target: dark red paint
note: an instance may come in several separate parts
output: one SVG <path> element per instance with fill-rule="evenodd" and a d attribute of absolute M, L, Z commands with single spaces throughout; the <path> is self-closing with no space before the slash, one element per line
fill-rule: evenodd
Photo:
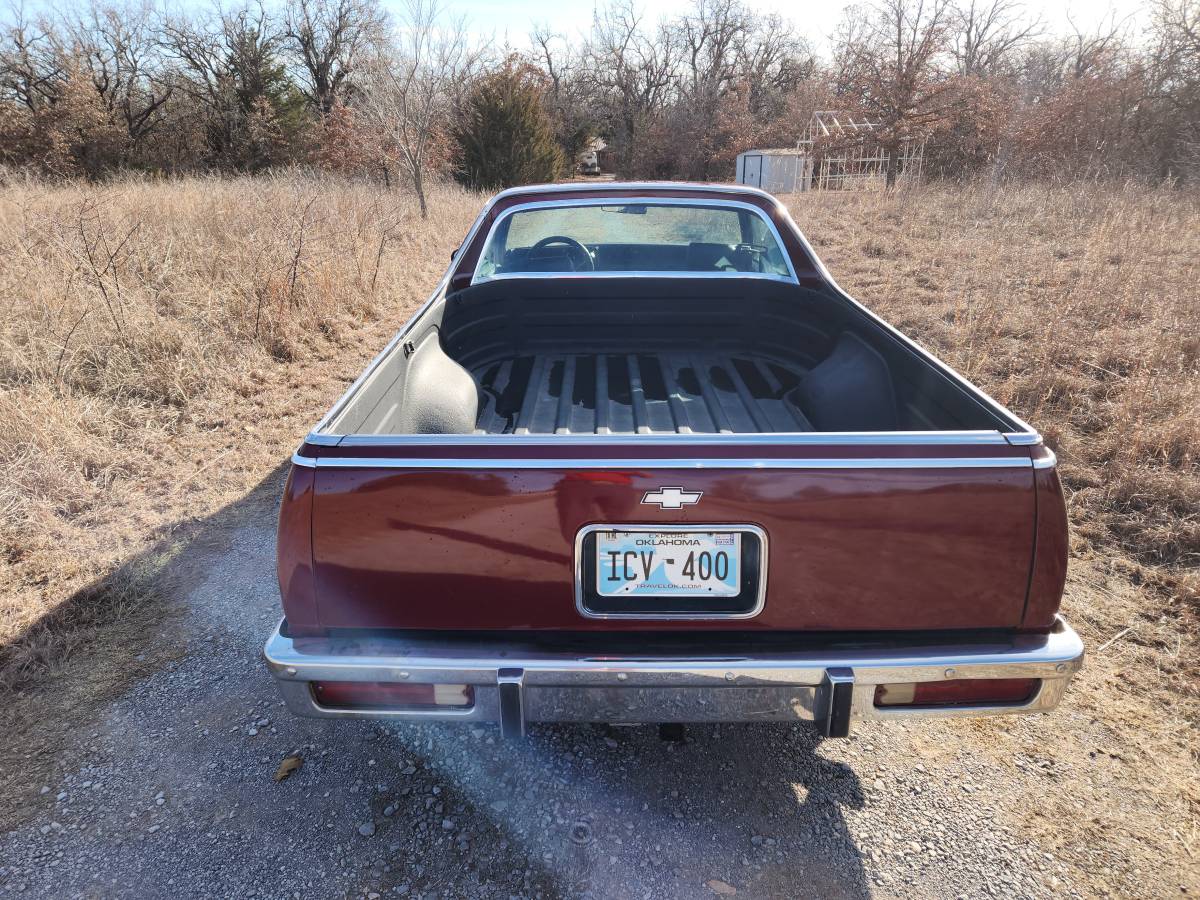
<path fill-rule="evenodd" d="M 1025 601 L 1035 517 L 1030 469 L 627 470 L 628 484 L 591 478 L 587 471 L 497 469 L 489 470 L 328 469 L 318 473 L 314 510 L 313 544 L 320 624 L 325 627 L 620 630 L 767 629 L 794 630 L 864 630 L 1014 628 L 1020 624 Z M 574 545 L 577 532 L 587 524 L 656 523 L 756 524 L 768 532 L 768 590 L 765 610 L 752 620 L 698 622 L 591 620 L 577 613 L 574 597 Z M 666 484 L 705 492 L 700 504 L 675 512 L 639 503 L 644 493 Z"/>
<path fill-rule="evenodd" d="M 315 479 L 315 469 L 293 465 L 286 484 L 280 512 L 277 541 L 277 572 L 285 613 L 294 632 L 319 627 L 313 576 L 311 535 L 313 490 Z"/>
<path fill-rule="evenodd" d="M 1068 556 L 1068 523 L 1064 495 L 1056 468 L 1034 470 L 1037 511 L 1036 544 L 1026 608 L 1022 624 L 1027 630 L 1046 630 L 1051 626 L 1058 611 L 1065 586 Z M 1046 447 L 1033 447 L 1033 459 L 1044 460 L 1050 458 L 1050 452 Z"/>

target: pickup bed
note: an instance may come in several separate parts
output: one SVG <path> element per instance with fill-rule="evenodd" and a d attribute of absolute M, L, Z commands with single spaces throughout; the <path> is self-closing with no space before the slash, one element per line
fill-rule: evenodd
<path fill-rule="evenodd" d="M 810 720 L 828 735 L 845 735 L 855 718 L 1043 711 L 1057 704 L 1082 659 L 1082 643 L 1057 614 L 1066 571 L 1066 515 L 1053 457 L 1034 430 L 839 290 L 780 204 L 755 189 L 697 185 L 603 184 L 521 188 L 494 197 L 470 231 L 433 296 L 309 435 L 294 457 L 279 521 L 279 573 L 285 618 L 266 645 L 266 657 L 291 709 L 305 716 L 371 716 L 499 722 L 506 735 L 520 735 L 530 721 L 646 722 Z"/>

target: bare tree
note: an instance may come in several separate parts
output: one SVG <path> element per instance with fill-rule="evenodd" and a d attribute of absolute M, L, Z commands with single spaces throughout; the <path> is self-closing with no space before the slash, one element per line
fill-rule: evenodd
<path fill-rule="evenodd" d="M 166 20 L 162 25 L 160 40 L 165 53 L 172 57 L 187 78 L 186 90 L 217 107 L 228 101 L 232 93 L 252 93 L 264 79 L 263 69 L 272 63 L 281 42 L 281 35 L 262 4 L 221 12 L 215 21 L 179 17 Z"/>
<path fill-rule="evenodd" d="M 1154 8 L 1154 23 L 1152 29 L 1159 45 L 1156 50 L 1156 54 L 1162 62 L 1166 63 L 1174 74 L 1188 82 L 1200 82 L 1200 4 L 1195 0 L 1158 0 Z"/>
<path fill-rule="evenodd" d="M 1040 19 L 1027 20 L 1023 3 L 1016 0 L 969 0 L 966 6 L 959 9 L 955 18 L 952 42 L 952 50 L 956 61 L 958 74 L 965 76 L 978 76 L 996 74 L 1007 70 L 1014 54 L 1041 32 Z"/>
<path fill-rule="evenodd" d="M 701 101 L 713 101 L 738 80 L 739 49 L 751 28 L 748 11 L 736 0 L 696 0 L 692 13 L 682 17 L 678 24 L 684 67 L 683 77 L 685 87 L 692 97 Z"/>
<path fill-rule="evenodd" d="M 680 50 L 675 30 L 660 22 L 653 31 L 644 30 L 642 17 L 631 0 L 617 0 L 597 14 L 586 51 L 596 90 L 607 113 L 609 129 L 615 140 L 624 171 L 636 174 L 640 172 L 646 134 L 651 124 L 674 99 L 679 80 L 678 69 Z"/>
<path fill-rule="evenodd" d="M 595 134 L 596 118 L 594 81 L 578 48 L 563 36 L 552 32 L 547 27 L 537 27 L 529 37 L 532 45 L 531 62 L 545 72 L 547 81 L 546 102 L 555 124 L 556 135 L 569 160 L 573 160 Z"/>
<path fill-rule="evenodd" d="M 348 100 L 349 81 L 368 45 L 379 42 L 384 36 L 385 18 L 377 0 L 289 0 L 285 13 L 284 32 L 299 62 L 304 92 L 314 107 L 323 115 L 327 115 L 338 101 L 344 103 Z"/>
<path fill-rule="evenodd" d="M 741 0 L 696 0 L 692 10 L 674 22 L 681 50 L 677 94 L 671 105 L 666 133 L 676 140 L 664 143 L 662 155 L 679 159 L 680 174 L 693 180 L 727 177 L 738 153 L 751 147 L 767 132 L 768 125 L 788 108 L 783 95 L 796 89 L 801 80 L 812 72 L 814 60 L 806 45 L 780 16 L 764 16 Z"/>
<path fill-rule="evenodd" d="M 131 147 L 139 150 L 150 136 L 163 122 L 163 109 L 175 91 L 175 79 L 165 70 L 152 9 L 146 4 L 121 6 L 93 4 L 77 17 L 67 21 L 67 33 L 71 42 L 73 55 L 79 60 L 89 76 L 101 103 L 113 118 L 124 125 Z"/>
<path fill-rule="evenodd" d="M 613 146 L 621 173 L 634 176 L 724 177 L 741 145 L 748 146 L 788 109 L 787 95 L 815 73 L 815 57 L 794 27 L 778 14 L 765 16 L 742 0 L 695 0 L 686 14 L 652 22 L 640 12 L 635 0 L 613 0 L 596 11 L 591 32 L 577 55 L 545 30 L 534 34 L 534 58 L 550 77 L 550 96 L 561 117 L 567 103 L 584 111 Z"/>
<path fill-rule="evenodd" d="M 741 77 L 749 84 L 751 109 L 762 118 L 780 114 L 786 104 L 785 97 L 798 89 L 801 84 L 813 78 L 817 71 L 817 60 L 808 42 L 798 34 L 794 26 L 775 13 L 764 16 L 755 16 L 755 26 L 741 40 L 738 50 Z"/>
<path fill-rule="evenodd" d="M 836 50 L 839 94 L 857 103 L 878 126 L 875 137 L 889 156 L 886 177 L 888 187 L 895 183 L 903 142 L 917 136 L 945 115 L 954 97 L 951 84 L 945 77 L 939 63 L 948 46 L 948 33 L 953 13 L 949 0 L 881 0 L 875 7 L 850 9 L 843 23 Z"/>
<path fill-rule="evenodd" d="M 165 52 L 180 69 L 179 89 L 203 110 L 205 141 L 212 161 L 233 169 L 256 171 L 287 160 L 286 139 L 280 126 L 280 116 L 293 114 L 297 101 L 303 102 L 284 73 L 281 56 L 284 37 L 278 24 L 261 2 L 221 12 L 215 20 L 172 19 L 162 23 L 160 39 Z"/>
<path fill-rule="evenodd" d="M 417 196 L 422 217 L 427 217 L 426 178 L 439 137 L 444 135 L 452 108 L 451 89 L 460 72 L 469 61 L 463 22 L 446 23 L 438 0 L 407 0 L 398 22 L 393 46 L 376 54 L 364 69 L 364 93 L 358 105 L 365 121 L 378 135 L 385 158 L 392 157 L 410 180 Z"/>
<path fill-rule="evenodd" d="M 1114 12 L 1101 24 L 1091 31 L 1083 29 L 1070 20 L 1072 32 L 1065 42 L 1065 53 L 1068 77 L 1079 79 L 1113 63 L 1113 57 L 1124 49 L 1128 20 L 1118 20 Z"/>
<path fill-rule="evenodd" d="M 14 3 L 7 8 L 9 19 L 0 38 L 0 100 L 17 103 L 30 112 L 37 112 L 46 105 L 53 102 L 61 92 L 66 77 L 65 56 L 60 35 L 55 27 L 43 18 L 34 20 L 29 17 L 22 3 Z"/>
<path fill-rule="evenodd" d="M 1196 178 L 1200 173 L 1200 0 L 1157 0 L 1151 32 L 1154 41 L 1153 62 L 1151 85 L 1158 115 L 1155 129 L 1158 175 Z"/>
<path fill-rule="evenodd" d="M 1072 23 L 1070 35 L 1033 40 L 1021 49 L 1018 83 L 1026 105 L 1040 104 L 1085 78 L 1100 77 L 1110 80 L 1118 76 L 1125 60 L 1130 56 L 1125 36 L 1126 25 L 1117 21 L 1116 16 L 1111 16 L 1088 31 Z"/>

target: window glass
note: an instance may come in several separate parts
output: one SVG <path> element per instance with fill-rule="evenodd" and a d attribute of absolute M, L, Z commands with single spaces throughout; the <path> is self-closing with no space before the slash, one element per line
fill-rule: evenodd
<path fill-rule="evenodd" d="M 790 277 L 786 259 L 771 228 L 756 211 L 725 205 L 691 205 L 664 203 L 616 202 L 602 205 L 557 206 L 517 210 L 502 219 L 493 230 L 481 258 L 477 276 L 482 278 L 533 273 L 574 273 L 591 271 L 609 273 L 708 273 L 749 274 Z"/>

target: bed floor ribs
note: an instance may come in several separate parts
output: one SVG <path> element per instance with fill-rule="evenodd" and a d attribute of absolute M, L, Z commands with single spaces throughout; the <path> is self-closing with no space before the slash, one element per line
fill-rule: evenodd
<path fill-rule="evenodd" d="M 799 381 L 803 372 L 781 364 L 739 354 L 681 351 L 571 354 L 534 353 L 477 365 L 472 373 L 480 389 L 480 406 L 476 433 L 509 434 L 759 433 L 809 431 L 813 428 L 786 395 Z"/>

